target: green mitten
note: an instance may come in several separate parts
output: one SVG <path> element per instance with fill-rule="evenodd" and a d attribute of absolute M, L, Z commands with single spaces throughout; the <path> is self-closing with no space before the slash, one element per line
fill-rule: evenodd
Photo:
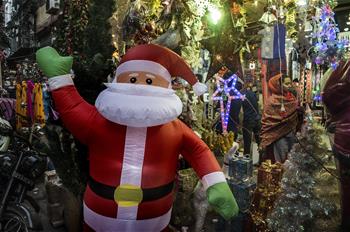
<path fill-rule="evenodd" d="M 62 75 L 69 74 L 72 67 L 73 59 L 73 57 L 68 56 L 66 57 L 60 56 L 56 50 L 54 48 L 50 47 L 46 47 L 39 49 L 36 53 L 36 59 L 39 66 L 42 71 L 48 78 Z"/>
<path fill-rule="evenodd" d="M 225 182 L 221 182 L 223 183 L 218 183 L 211 186 L 207 189 L 207 196 L 209 204 L 224 218 L 227 220 L 238 214 L 239 209 L 235 199 L 227 183 Z"/>

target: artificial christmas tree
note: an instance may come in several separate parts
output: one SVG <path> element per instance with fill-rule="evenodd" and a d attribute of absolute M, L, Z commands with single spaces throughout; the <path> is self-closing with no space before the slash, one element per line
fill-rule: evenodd
<path fill-rule="evenodd" d="M 284 164 L 284 173 L 281 186 L 281 193 L 276 202 L 273 210 L 267 220 L 270 229 L 277 232 L 291 232 L 304 231 L 312 226 L 315 219 L 324 216 L 330 216 L 333 205 L 327 204 L 316 196 L 315 191 L 315 178 L 317 173 L 319 173 L 322 167 L 318 162 L 323 162 L 327 152 L 327 149 L 321 138 L 323 130 L 320 126 L 313 122 L 309 119 L 309 123 L 305 126 L 303 134 L 298 139 L 298 143 L 294 146 L 289 155 L 288 159 Z"/>

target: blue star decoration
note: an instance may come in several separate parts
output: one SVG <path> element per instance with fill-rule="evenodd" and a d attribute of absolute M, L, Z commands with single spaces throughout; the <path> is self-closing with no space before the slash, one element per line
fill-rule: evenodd
<path fill-rule="evenodd" d="M 216 85 L 217 87 L 215 92 L 214 92 L 212 97 L 213 101 L 220 101 L 220 113 L 223 133 L 227 133 L 227 128 L 229 116 L 230 109 L 231 105 L 231 101 L 235 99 L 240 99 L 244 100 L 245 99 L 245 95 L 243 95 L 235 88 L 238 77 L 235 73 L 232 76 L 225 80 L 221 77 L 220 76 L 216 76 Z M 224 102 L 227 98 L 227 102 L 225 107 Z"/>

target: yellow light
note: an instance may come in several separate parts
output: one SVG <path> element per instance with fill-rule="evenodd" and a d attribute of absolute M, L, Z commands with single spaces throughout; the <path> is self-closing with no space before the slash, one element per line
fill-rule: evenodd
<path fill-rule="evenodd" d="M 213 23 L 213 24 L 217 24 L 221 17 L 221 11 L 220 13 L 219 9 L 213 7 L 209 9 L 210 14 L 210 18 Z"/>

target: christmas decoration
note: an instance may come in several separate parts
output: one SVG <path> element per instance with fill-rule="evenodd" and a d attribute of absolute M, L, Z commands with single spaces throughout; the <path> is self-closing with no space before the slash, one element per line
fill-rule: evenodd
<path fill-rule="evenodd" d="M 232 191 L 234 195 L 240 210 L 240 212 L 247 212 L 249 209 L 251 205 L 252 200 L 254 191 L 256 187 L 256 183 L 252 182 L 254 181 L 237 182 L 234 180 L 229 180 L 228 182 Z"/>
<path fill-rule="evenodd" d="M 72 1 L 64 1 L 63 6 L 63 12 L 62 19 L 60 22 L 59 28 L 56 32 L 56 39 L 54 42 L 58 50 L 64 54 L 68 55 L 77 54 L 81 54 L 85 48 L 86 41 L 85 36 L 85 30 L 88 23 L 88 0 L 74 0 Z"/>
<path fill-rule="evenodd" d="M 210 130 L 212 131 L 210 131 L 203 133 L 203 141 L 208 145 L 210 149 L 214 151 L 214 152 L 217 156 L 222 155 L 227 153 L 232 146 L 234 140 L 234 136 L 233 132 L 229 132 L 225 134 L 218 134 L 214 131 Z"/>
<path fill-rule="evenodd" d="M 194 208 L 190 202 L 192 197 L 191 195 L 195 190 L 197 183 L 200 183 L 197 176 L 195 172 L 192 168 L 184 169 L 178 171 L 178 182 L 176 195 L 174 204 L 177 206 L 173 208 L 171 221 L 171 225 L 181 228 L 181 226 L 191 226 L 194 220 L 195 213 L 194 215 L 193 211 L 199 209 Z M 204 200 L 199 203 L 201 205 L 205 205 L 209 207 L 209 205 L 206 199 L 202 199 Z M 201 185 L 202 189 L 201 194 L 205 194 L 203 195 L 206 196 L 205 191 Z M 198 202 L 194 201 L 194 205 Z"/>
<path fill-rule="evenodd" d="M 221 112 L 220 113 L 221 117 L 222 129 L 223 133 L 227 133 L 227 128 L 228 122 L 231 103 L 232 100 L 237 99 L 244 99 L 244 95 L 241 94 L 235 87 L 238 77 L 238 76 L 234 74 L 232 76 L 225 80 L 222 78 L 218 76 L 216 79 L 216 84 L 217 88 L 212 97 L 213 100 L 221 102 L 220 103 L 220 108 Z M 225 108 L 224 104 L 224 101 L 227 101 L 226 106 Z"/>
<path fill-rule="evenodd" d="M 181 112 L 181 103 L 179 99 L 171 88 L 171 76 L 180 76 L 193 86 L 194 91 L 198 94 L 205 90 L 184 60 L 175 53 L 161 46 L 148 44 L 137 46 L 128 50 L 121 60 L 116 72 L 116 82 L 107 84 L 107 89 L 100 93 L 94 107 L 83 100 L 75 89 L 70 73 L 72 66 L 72 57 L 61 57 L 52 47 L 46 47 L 37 51 L 36 55 L 39 66 L 47 76 L 56 106 L 65 125 L 81 141 L 89 147 L 90 179 L 84 198 L 84 226 L 91 229 L 108 231 L 112 228 L 119 228 L 125 231 L 160 231 L 167 227 L 171 217 L 172 199 L 172 194 L 179 153 L 187 160 L 194 169 L 201 180 L 208 196 L 208 202 L 227 220 L 231 218 L 238 213 L 238 206 L 214 156 L 202 140 L 189 128 L 177 118 Z M 126 143 L 114 143 L 120 140 Z M 161 156 L 154 156 L 154 154 L 164 154 Z M 120 153 L 120 156 L 110 155 Z"/>
<path fill-rule="evenodd" d="M 347 45 L 348 45 L 349 41 L 337 39 L 337 34 L 339 31 L 334 18 L 334 13 L 330 5 L 326 4 L 319 9 L 316 15 L 313 19 L 316 26 L 315 32 L 312 34 L 313 38 L 317 41 L 314 45 L 314 49 L 315 55 L 314 61 L 318 66 L 325 63 L 329 65 L 334 69 L 336 68 L 340 59 L 341 59 Z"/>
<path fill-rule="evenodd" d="M 281 193 L 275 203 L 275 206 L 268 219 L 269 228 L 276 232 L 289 231 L 304 231 L 312 227 L 312 222 L 323 216 L 331 216 L 333 210 L 333 206 L 317 198 L 315 194 L 315 175 L 320 172 L 321 168 L 318 162 L 324 162 L 327 153 L 327 149 L 321 138 L 323 131 L 322 127 L 312 122 L 310 117 L 303 133 L 299 135 L 298 142 L 293 148 L 289 155 L 288 159 L 284 164 L 284 172 L 281 187 Z"/>
<path fill-rule="evenodd" d="M 108 20 L 113 14 L 115 7 L 115 0 L 106 0 L 100 1 L 94 0 L 90 1 L 84 0 L 75 0 L 73 1 L 64 1 L 62 18 L 58 26 L 58 30 L 55 31 L 56 39 L 53 46 L 63 54 L 74 56 L 75 60 L 73 66 L 75 77 L 75 83 L 79 91 L 86 100 L 91 103 L 95 102 L 97 96 L 104 88 L 103 83 L 106 82 L 106 78 L 112 71 L 112 56 L 114 49 L 111 42 L 110 25 Z"/>
<path fill-rule="evenodd" d="M 253 198 L 252 204 L 250 210 L 253 223 L 257 231 L 268 231 L 266 219 L 268 214 L 272 209 L 275 201 L 277 197 L 280 192 L 280 184 L 283 170 L 281 164 L 279 163 L 272 164 L 269 159 L 261 164 L 258 170 L 258 178 L 257 187 L 254 193 Z"/>
<path fill-rule="evenodd" d="M 234 179 L 237 182 L 246 181 L 250 178 L 252 177 L 253 169 L 253 167 L 252 160 L 248 157 L 235 154 L 236 155 L 231 156 L 228 161 L 229 165 L 228 172 L 229 173 L 229 177 Z"/>

